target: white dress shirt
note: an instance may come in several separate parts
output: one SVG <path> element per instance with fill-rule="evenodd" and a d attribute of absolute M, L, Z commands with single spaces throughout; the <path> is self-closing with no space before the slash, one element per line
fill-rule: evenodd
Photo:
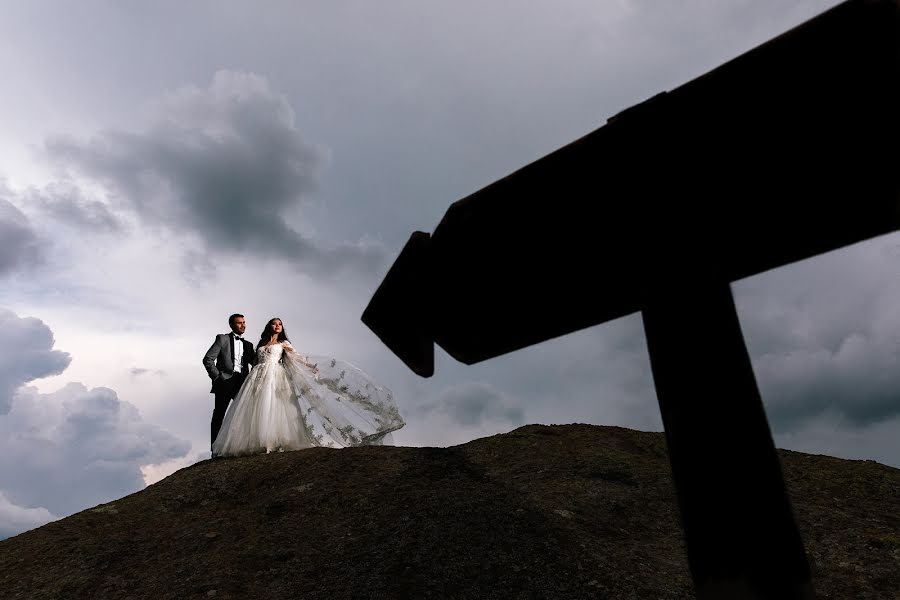
<path fill-rule="evenodd" d="M 242 373 L 243 342 L 237 339 L 237 335 L 232 332 L 231 337 L 234 357 L 234 362 L 233 373 Z"/>

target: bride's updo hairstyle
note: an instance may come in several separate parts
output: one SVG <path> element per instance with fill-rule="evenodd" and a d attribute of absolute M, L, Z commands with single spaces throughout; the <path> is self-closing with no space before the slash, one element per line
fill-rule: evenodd
<path fill-rule="evenodd" d="M 269 320 L 262 333 L 258 344 L 257 349 L 267 343 L 274 333 L 273 326 L 274 320 L 282 321 L 282 330 L 278 337 L 278 342 L 288 341 L 285 328 L 284 328 L 282 319 L 275 317 Z"/>

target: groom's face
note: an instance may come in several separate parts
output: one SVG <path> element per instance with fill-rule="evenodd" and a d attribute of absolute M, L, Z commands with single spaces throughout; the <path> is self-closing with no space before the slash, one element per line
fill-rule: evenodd
<path fill-rule="evenodd" d="M 238 317 L 233 320 L 233 322 L 231 326 L 233 331 L 239 335 L 243 334 L 246 328 L 245 318 L 242 317 Z"/>

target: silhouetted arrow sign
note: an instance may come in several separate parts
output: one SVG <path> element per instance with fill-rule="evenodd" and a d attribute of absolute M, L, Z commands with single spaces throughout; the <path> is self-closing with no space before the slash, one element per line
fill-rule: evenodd
<path fill-rule="evenodd" d="M 728 287 L 733 281 L 900 228 L 898 161 L 900 132 L 900 3 L 896 0 L 850 0 L 692 81 L 619 113 L 597 130 L 452 205 L 432 234 L 414 233 L 370 301 L 362 320 L 415 372 L 428 378 L 433 372 L 433 343 L 464 363 L 471 364 L 641 310 L 684 523 L 691 567 L 700 597 L 735 597 L 736 589 L 753 597 L 810 598 L 809 570 L 784 491 L 779 465 Z"/>

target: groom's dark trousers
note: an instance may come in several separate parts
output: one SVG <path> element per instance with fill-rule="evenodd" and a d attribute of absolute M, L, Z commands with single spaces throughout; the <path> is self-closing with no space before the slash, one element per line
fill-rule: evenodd
<path fill-rule="evenodd" d="M 211 422 L 211 445 L 215 441 L 220 429 L 229 404 L 238 392 L 252 365 L 256 364 L 256 355 L 253 345 L 247 340 L 236 340 L 233 334 L 219 334 L 204 356 L 203 363 L 212 383 L 210 392 L 214 394 L 215 405 Z M 234 358 L 238 344 L 242 344 L 241 368 L 239 373 L 235 371 Z"/>
<path fill-rule="evenodd" d="M 226 411 L 229 404 L 238 392 L 246 377 L 246 374 L 234 374 L 230 379 L 220 379 L 213 382 L 213 390 L 215 401 L 215 405 L 211 422 L 211 444 L 214 442 L 221 428 Z"/>

